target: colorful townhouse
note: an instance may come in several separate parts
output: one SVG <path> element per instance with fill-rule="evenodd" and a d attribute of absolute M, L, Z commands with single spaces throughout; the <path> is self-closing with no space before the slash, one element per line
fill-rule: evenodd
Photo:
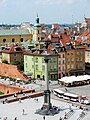
<path fill-rule="evenodd" d="M 59 47 L 56 46 L 57 51 L 58 55 L 58 79 L 59 79 L 65 76 L 66 74 L 66 70 L 65 72 L 66 68 L 66 63 L 65 54 L 66 56 L 65 51 L 66 51 L 64 46 L 57 46 Z"/>
<path fill-rule="evenodd" d="M 34 50 L 32 49 L 31 51 L 27 52 L 24 53 L 24 72 L 27 72 L 31 74 L 32 76 L 32 78 L 45 80 L 45 73 L 46 65 L 45 60 L 44 60 L 47 55 L 46 56 L 46 51 L 44 50 L 34 49 Z M 53 51 L 51 52 L 49 52 L 48 55 L 49 60 L 48 65 L 48 76 L 49 80 L 57 80 L 58 78 L 58 66 L 57 68 L 58 64 L 57 65 L 58 61 L 58 57 L 57 54 L 53 53 Z"/>
<path fill-rule="evenodd" d="M 76 42 L 74 41 L 72 42 L 67 44 L 66 55 L 66 71 L 67 75 L 77 75 L 75 76 L 85 74 L 85 47 L 84 47 Z"/>

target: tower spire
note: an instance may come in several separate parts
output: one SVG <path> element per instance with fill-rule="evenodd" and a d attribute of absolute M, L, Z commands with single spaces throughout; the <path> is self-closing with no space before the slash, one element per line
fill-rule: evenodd
<path fill-rule="evenodd" d="M 38 14 L 37 12 L 36 23 L 39 24 L 39 19 Z"/>

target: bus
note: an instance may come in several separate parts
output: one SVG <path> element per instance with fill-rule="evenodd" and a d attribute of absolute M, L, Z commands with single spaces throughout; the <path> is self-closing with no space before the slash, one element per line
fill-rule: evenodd
<path fill-rule="evenodd" d="M 55 93 L 53 94 L 59 97 L 59 98 L 63 98 L 64 92 L 62 90 L 58 89 L 54 89 L 53 93 Z"/>
<path fill-rule="evenodd" d="M 74 94 L 70 93 L 64 93 L 63 98 L 63 99 L 72 101 L 77 102 L 79 102 L 79 95 Z"/>

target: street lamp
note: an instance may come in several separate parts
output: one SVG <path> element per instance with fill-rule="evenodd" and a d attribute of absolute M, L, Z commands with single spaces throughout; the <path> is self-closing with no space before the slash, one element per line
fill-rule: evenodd
<path fill-rule="evenodd" d="M 54 106 L 53 107 L 51 103 L 51 99 L 50 95 L 51 93 L 49 89 L 49 85 L 48 74 L 48 64 L 49 60 L 48 55 L 49 57 L 48 51 L 48 47 L 49 43 L 48 42 L 45 44 L 46 50 L 46 52 L 44 60 L 46 64 L 45 73 L 45 84 L 44 97 L 44 103 L 40 109 L 36 110 L 35 114 L 36 112 L 36 114 L 45 115 L 54 115 L 59 113 L 59 111 L 58 107 Z"/>

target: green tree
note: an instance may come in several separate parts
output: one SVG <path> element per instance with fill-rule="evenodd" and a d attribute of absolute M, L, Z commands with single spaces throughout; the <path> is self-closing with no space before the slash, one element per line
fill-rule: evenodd
<path fill-rule="evenodd" d="M 3 60 L 2 63 L 8 64 L 8 61 L 7 60 Z"/>

